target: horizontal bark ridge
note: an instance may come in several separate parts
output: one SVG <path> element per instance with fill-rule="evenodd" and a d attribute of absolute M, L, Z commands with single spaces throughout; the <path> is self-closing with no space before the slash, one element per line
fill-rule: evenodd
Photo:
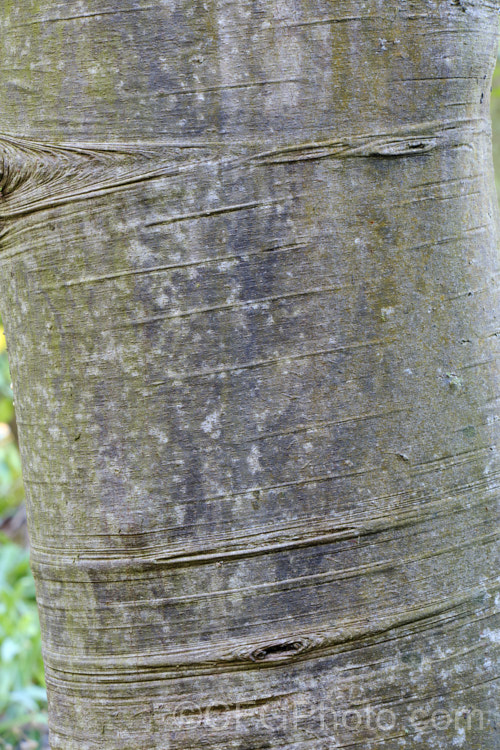
<path fill-rule="evenodd" d="M 128 143 L 51 144 L 20 139 L 0 133 L 0 222 L 5 222 L 43 210 L 124 190 L 138 183 L 191 174 L 197 170 L 218 168 L 222 170 L 247 169 L 321 159 L 380 158 L 417 157 L 435 149 L 467 144 L 480 133 L 490 134 L 490 124 L 484 117 L 469 119 L 423 122 L 381 133 L 352 134 L 330 140 L 319 139 L 290 144 L 280 142 L 268 143 L 264 150 L 261 142 L 187 141 Z M 179 214 L 162 219 L 162 223 L 181 221 L 186 218 L 196 218 L 239 209 L 240 205 L 211 207 L 192 214 Z"/>

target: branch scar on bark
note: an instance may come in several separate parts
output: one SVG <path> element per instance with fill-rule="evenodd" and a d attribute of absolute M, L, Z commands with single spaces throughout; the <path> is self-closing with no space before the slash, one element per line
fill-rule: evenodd
<path fill-rule="evenodd" d="M 348 135 L 331 140 L 320 139 L 294 144 L 277 143 L 264 152 L 258 142 L 243 142 L 230 145 L 206 141 L 80 144 L 53 144 L 21 139 L 0 133 L 0 156 L 3 163 L 0 181 L 0 192 L 4 199 L 0 209 L 0 220 L 9 221 L 43 210 L 55 208 L 72 202 L 86 200 L 129 188 L 133 185 L 160 179 L 179 178 L 197 171 L 216 168 L 221 170 L 244 169 L 313 160 L 384 157 L 391 158 L 417 157 L 439 148 L 446 148 L 469 143 L 473 134 L 487 130 L 488 122 L 482 118 L 413 123 L 386 133 Z M 218 206 L 209 208 L 210 213 L 218 211 Z"/>

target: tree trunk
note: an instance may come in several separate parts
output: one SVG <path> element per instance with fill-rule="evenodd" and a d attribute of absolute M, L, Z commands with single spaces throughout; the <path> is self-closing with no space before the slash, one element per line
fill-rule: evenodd
<path fill-rule="evenodd" d="M 102 0 L 25 0 L 2 5 L 0 82 L 2 175 L 0 280 L 21 439 L 32 549 L 43 637 L 53 750 L 325 750 L 336 747 L 430 749 L 500 747 L 493 723 L 493 650 L 499 638 L 494 628 L 498 491 L 498 326 L 496 209 L 490 151 L 489 88 L 496 47 L 498 0 L 236 0 Z"/>

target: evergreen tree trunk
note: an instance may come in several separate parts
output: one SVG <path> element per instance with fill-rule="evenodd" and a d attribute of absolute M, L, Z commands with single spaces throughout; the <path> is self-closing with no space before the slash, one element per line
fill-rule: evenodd
<path fill-rule="evenodd" d="M 336 747 L 445 750 L 500 747 L 492 722 L 497 572 L 495 523 L 498 507 L 498 269 L 496 210 L 490 150 L 489 89 L 496 48 L 498 1 L 488 0 L 156 0 L 27 0 L 3 3 L 0 13 L 1 311 L 7 330 L 27 492 L 32 556 L 42 626 L 53 750 L 325 750 Z"/>

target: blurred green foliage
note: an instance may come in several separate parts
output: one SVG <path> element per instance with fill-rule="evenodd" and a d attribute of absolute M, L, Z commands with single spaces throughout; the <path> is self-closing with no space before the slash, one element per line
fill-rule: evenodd
<path fill-rule="evenodd" d="M 29 550 L 11 541 L 6 534 L 0 532 L 0 749 L 32 747 L 37 748 L 42 747 L 46 736 L 46 697 L 38 615 L 35 598 L 35 588 L 29 565 Z M 23 501 L 24 497 L 19 452 L 15 435 L 15 419 L 5 341 L 0 321 L 0 526 L 6 523 Z"/>
<path fill-rule="evenodd" d="M 14 424 L 14 410 L 10 385 L 10 377 L 4 336 L 0 320 L 0 522 L 23 502 L 24 495 L 21 472 L 21 462 L 13 428 Z"/>
<path fill-rule="evenodd" d="M 491 107 L 493 138 L 493 158 L 495 170 L 495 179 L 497 191 L 497 195 L 500 196 L 500 52 L 497 64 L 493 79 L 491 98 Z"/>
<path fill-rule="evenodd" d="M 11 541 L 6 536 L 0 536 L 0 549 L 0 748 L 10 745 L 14 748 L 28 738 L 35 740 L 44 737 L 46 698 L 38 616 L 36 605 L 34 584 L 29 565 L 29 552 Z"/>

